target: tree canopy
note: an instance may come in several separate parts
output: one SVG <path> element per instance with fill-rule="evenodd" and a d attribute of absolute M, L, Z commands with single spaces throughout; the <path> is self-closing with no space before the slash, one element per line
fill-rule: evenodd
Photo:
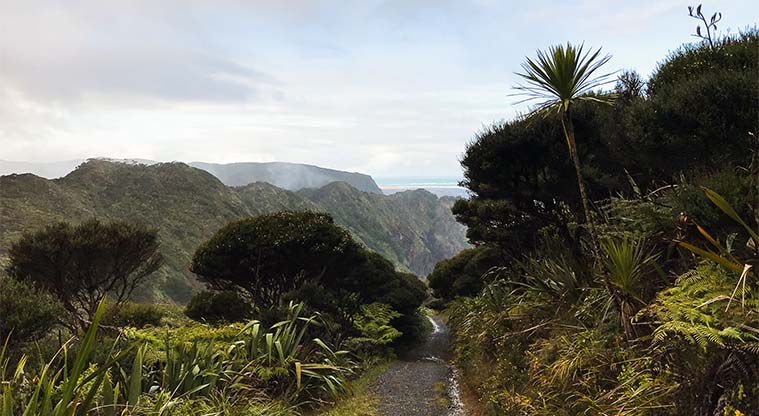
<path fill-rule="evenodd" d="M 7 274 L 20 281 L 29 281 L 55 295 L 77 324 L 83 325 L 91 321 L 101 300 L 108 294 L 111 301 L 117 304 L 125 302 L 137 286 L 162 266 L 163 258 L 158 250 L 159 244 L 156 230 L 133 224 L 117 221 L 104 223 L 94 219 L 78 225 L 63 222 L 51 225 L 39 231 L 25 234 L 9 248 Z"/>
<path fill-rule="evenodd" d="M 565 228 L 568 223 L 577 222 L 582 216 L 582 207 L 572 160 L 567 157 L 566 143 L 558 113 L 546 116 L 534 115 L 494 125 L 477 134 L 475 138 L 467 147 L 461 162 L 465 178 L 462 184 L 473 193 L 470 199 L 457 201 L 453 209 L 456 219 L 468 226 L 467 235 L 473 244 L 491 242 L 516 251 L 529 250 L 533 245 L 537 230 L 548 225 Z M 608 196 L 611 189 L 625 186 L 624 172 L 615 163 L 614 155 L 604 138 L 603 123 L 612 108 L 578 101 L 571 114 L 576 135 L 584 139 L 577 143 L 578 156 L 584 161 L 583 178 L 587 183 L 591 200 Z"/>
<path fill-rule="evenodd" d="M 335 224 L 331 216 L 323 213 L 290 211 L 263 215 L 231 223 L 221 229 L 209 240 L 199 247 L 193 259 L 192 271 L 214 290 L 242 290 L 253 302 L 257 308 L 266 309 L 279 305 L 286 295 L 308 289 L 311 294 L 322 293 L 313 302 L 316 307 L 320 303 L 335 304 L 348 313 L 354 313 L 361 305 L 376 302 L 386 303 L 401 313 L 417 308 L 426 296 L 423 284 L 414 275 L 406 275 L 395 270 L 394 265 L 378 254 L 367 250 L 354 241 L 348 232 Z M 299 293 L 300 300 L 310 295 Z"/>
<path fill-rule="evenodd" d="M 360 247 L 351 237 L 348 232 L 335 224 L 331 216 L 323 213 L 283 211 L 233 222 L 221 228 L 214 236 L 199 247 L 193 258 L 191 269 L 200 279 L 211 287 L 218 290 L 243 289 L 257 307 L 267 308 L 280 303 L 283 294 L 300 286 L 307 281 L 332 281 L 349 271 L 352 263 L 359 257 Z"/>
<path fill-rule="evenodd" d="M 578 138 L 577 154 L 583 162 L 582 173 L 591 202 L 619 195 L 631 195 L 636 188 L 641 192 L 651 191 L 680 178 L 713 173 L 737 166 L 747 167 L 758 145 L 759 123 L 755 109 L 759 100 L 759 37 L 754 30 L 741 35 L 720 40 L 713 46 L 689 46 L 678 50 L 661 63 L 646 85 L 634 73 L 626 72 L 621 75 L 616 91 L 620 98 L 611 106 L 596 106 L 580 101 L 572 107 L 571 120 Z M 577 193 L 572 165 L 566 154 L 563 132 L 557 114 L 547 116 L 531 115 L 496 124 L 481 131 L 467 147 L 462 159 L 465 180 L 461 183 L 471 191 L 472 198 L 457 203 L 453 209 L 457 219 L 467 225 L 470 242 L 477 244 L 488 242 L 523 250 L 533 244 L 537 229 L 550 224 L 570 236 L 566 226 L 581 219 L 581 202 Z"/>
<path fill-rule="evenodd" d="M 464 250 L 453 258 L 438 263 L 433 271 L 428 277 L 428 283 L 435 296 L 448 302 L 458 296 L 473 296 L 479 294 L 487 281 L 484 275 L 493 267 L 502 264 L 503 254 L 501 250 L 493 246 L 484 245 Z"/>

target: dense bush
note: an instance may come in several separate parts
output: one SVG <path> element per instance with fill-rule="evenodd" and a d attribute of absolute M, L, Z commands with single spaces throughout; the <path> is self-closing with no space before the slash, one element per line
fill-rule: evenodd
<path fill-rule="evenodd" d="M 148 326 L 160 326 L 162 320 L 166 315 L 165 308 L 159 305 L 127 302 L 122 304 L 110 305 L 103 317 L 103 324 L 106 325 L 120 327 L 131 327 L 142 328 Z"/>
<path fill-rule="evenodd" d="M 345 274 L 360 255 L 360 246 L 355 243 L 348 232 L 335 224 L 330 215 L 312 212 L 278 212 L 233 222 L 219 230 L 213 237 L 198 248 L 193 258 L 191 269 L 205 283 L 217 290 L 244 290 L 253 301 L 255 307 L 265 309 L 280 304 L 284 294 L 299 287 L 309 280 L 333 281 Z"/>
<path fill-rule="evenodd" d="M 9 262 L 7 268 L 8 275 L 18 280 L 28 280 L 56 296 L 69 314 L 68 324 L 73 327 L 86 327 L 93 317 L 98 304 L 107 295 L 117 305 L 128 300 L 135 288 L 162 266 L 163 258 L 158 251 L 159 244 L 156 230 L 133 224 L 118 221 L 103 223 L 97 220 L 91 220 L 75 226 L 64 222 L 48 226 L 41 230 L 25 234 L 10 246 L 8 253 Z"/>
<path fill-rule="evenodd" d="M 242 297 L 237 292 L 229 291 L 219 292 L 207 291 L 203 291 L 193 296 L 185 309 L 185 314 L 193 320 L 213 323 L 224 322 L 241 322 L 252 318 L 253 314 L 253 309 L 248 301 Z"/>
<path fill-rule="evenodd" d="M 24 283 L 8 277 L 0 276 L 0 343 L 4 343 L 8 338 L 12 344 L 18 344 L 39 338 L 56 325 L 63 310 L 57 299 L 47 292 L 37 288 L 32 284 Z"/>
<path fill-rule="evenodd" d="M 467 383 L 480 395 L 486 414 L 501 415 L 747 415 L 759 412 L 759 342 L 756 265 L 759 258 L 759 140 L 759 34 L 754 30 L 742 35 L 680 49 L 663 61 L 645 89 L 635 75 L 627 72 L 616 88 L 619 98 L 613 107 L 589 113 L 594 128 L 583 132 L 591 147 L 583 156 L 590 171 L 583 171 L 596 204 L 594 235 L 576 233 L 575 220 L 580 217 L 570 184 L 565 191 L 550 191 L 562 180 L 557 175 L 563 153 L 552 130 L 531 129 L 535 137 L 517 132 L 530 129 L 531 116 L 499 125 L 475 137 L 462 162 L 473 199 L 457 203 L 454 210 L 475 243 L 498 246 L 504 256 L 478 296 L 453 299 L 448 309 L 456 359 Z M 467 252 L 438 266 L 429 281 L 436 294 L 452 300 L 466 278 Z M 533 154 L 528 142 L 547 154 Z"/>
<path fill-rule="evenodd" d="M 456 297 L 463 296 L 473 296 L 479 294 L 487 281 L 486 273 L 492 268 L 503 263 L 503 252 L 495 246 L 479 246 L 474 248 L 467 249 L 452 258 L 438 263 L 433 271 L 428 277 L 428 285 L 433 291 L 434 296 L 446 300 L 451 300 Z"/>
<path fill-rule="evenodd" d="M 176 414 L 175 410 L 191 414 L 300 415 L 300 409 L 315 403 L 324 403 L 346 393 L 346 377 L 352 372 L 353 364 L 347 353 L 317 339 L 307 339 L 302 336 L 315 324 L 315 316 L 303 316 L 301 305 L 289 305 L 286 319 L 270 327 L 254 321 L 245 326 L 241 324 L 219 330 L 198 326 L 209 338 L 186 337 L 179 341 L 172 340 L 172 333 L 164 329 L 126 330 L 127 344 L 115 344 L 111 350 L 100 348 L 97 332 L 105 310 L 105 303 L 100 303 L 87 332 L 51 357 L 43 370 L 38 373 L 25 369 L 26 358 L 10 362 L 5 350 L 0 349 L 0 362 L 7 371 L 0 372 L 0 401 L 4 415 L 57 415 L 63 412 L 84 415 L 117 414 Z M 110 352 L 99 360 L 94 360 L 98 349 Z M 128 356 L 133 358 L 126 367 L 119 361 Z M 62 356 L 71 357 L 71 364 L 61 360 Z"/>
<path fill-rule="evenodd" d="M 199 248 L 193 260 L 193 270 L 213 288 L 240 290 L 252 299 L 258 318 L 276 314 L 286 301 L 302 302 L 310 309 L 325 314 L 324 318 L 350 332 L 352 327 L 349 318 L 359 312 L 362 306 L 379 302 L 387 305 L 400 314 L 393 323 L 401 322 L 411 328 L 404 332 L 404 338 L 416 335 L 410 322 L 418 318 L 416 311 L 428 295 L 424 283 L 414 275 L 397 271 L 393 264 L 378 254 L 365 249 L 355 242 L 347 231 L 334 224 L 332 217 L 327 214 L 308 212 L 279 212 L 230 223 Z M 209 304 L 210 295 L 202 295 L 197 299 L 198 305 Z"/>
<path fill-rule="evenodd" d="M 632 172 L 639 172 L 648 180 L 668 181 L 682 171 L 707 170 L 747 165 L 751 156 L 749 149 L 757 149 L 757 141 L 749 133 L 757 134 L 759 123 L 755 109 L 759 102 L 759 33 L 754 28 L 742 34 L 721 39 L 712 47 L 706 44 L 684 46 L 670 55 L 659 65 L 648 84 L 649 96 L 630 105 L 613 135 L 619 136 L 618 146 L 626 148 L 624 165 Z"/>
<path fill-rule="evenodd" d="M 558 115 L 545 116 L 538 114 L 496 124 L 478 133 L 473 141 L 468 144 L 461 162 L 465 178 L 462 184 L 473 193 L 470 199 L 457 201 L 453 209 L 457 220 L 466 225 L 468 238 L 474 243 L 497 243 L 505 250 L 510 250 L 514 253 L 531 249 L 537 243 L 535 239 L 538 230 L 548 225 L 565 228 L 580 217 L 581 206 L 574 168 L 567 154 L 566 142 Z M 619 189 L 627 184 L 626 177 L 605 140 L 604 123 L 611 109 L 580 101 L 573 109 L 572 118 L 577 136 L 584 139 L 578 143 L 579 157 L 584 160 L 583 177 L 588 182 L 590 195 L 594 199 L 606 197 L 611 189 Z"/>
<path fill-rule="evenodd" d="M 371 344 L 380 345 L 388 345 L 403 334 L 390 324 L 392 320 L 401 316 L 388 305 L 380 303 L 373 303 L 371 304 L 362 306 L 360 312 L 353 317 L 354 324 L 362 336 L 361 340 L 365 340 Z"/>

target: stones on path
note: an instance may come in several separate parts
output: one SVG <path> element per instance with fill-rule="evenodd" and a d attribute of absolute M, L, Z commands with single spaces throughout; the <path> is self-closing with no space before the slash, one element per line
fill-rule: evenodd
<path fill-rule="evenodd" d="M 371 392 L 379 397 L 380 401 L 378 406 L 379 416 L 463 416 L 463 406 L 459 397 L 458 379 L 455 371 L 447 363 L 449 339 L 448 329 L 440 319 L 436 317 L 430 319 L 434 328 L 425 343 L 410 351 L 376 380 L 370 388 Z"/>

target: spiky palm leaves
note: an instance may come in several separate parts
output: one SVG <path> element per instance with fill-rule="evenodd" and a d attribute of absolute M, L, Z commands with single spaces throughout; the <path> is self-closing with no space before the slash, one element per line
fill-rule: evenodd
<path fill-rule="evenodd" d="M 539 113 L 548 113 L 554 111 L 560 113 L 569 153 L 576 172 L 585 221 L 591 233 L 594 233 L 587 192 L 582 176 L 581 162 L 578 155 L 574 129 L 571 116 L 571 110 L 574 103 L 582 100 L 600 102 L 609 102 L 609 98 L 591 95 L 592 91 L 609 82 L 610 74 L 597 74 L 598 70 L 611 59 L 610 55 L 601 56 L 601 49 L 594 51 L 584 51 L 584 45 L 576 46 L 569 44 L 565 46 L 561 45 L 550 47 L 548 51 L 538 51 L 536 61 L 528 57 L 522 65 L 524 73 L 517 73 L 525 83 L 516 87 L 518 94 L 528 97 L 524 101 L 540 100 L 541 101 L 533 111 Z"/>
<path fill-rule="evenodd" d="M 607 289 L 614 300 L 620 315 L 620 320 L 624 330 L 626 338 L 630 340 L 638 336 L 632 323 L 632 318 L 645 303 L 641 296 L 644 284 L 643 279 L 655 263 L 659 256 L 647 248 L 644 240 L 627 237 L 620 239 L 609 239 L 601 243 L 602 261 L 607 271 L 606 283 Z"/>
<path fill-rule="evenodd" d="M 319 339 L 304 339 L 305 334 L 316 319 L 301 317 L 301 305 L 291 304 L 289 318 L 265 329 L 256 321 L 251 322 L 232 340 L 224 346 L 213 343 L 184 345 L 172 345 L 167 338 L 163 347 L 165 357 L 149 365 L 145 359 L 149 346 L 140 341 L 131 343 L 124 348 L 113 347 L 107 361 L 98 365 L 89 360 L 97 342 L 96 335 L 104 307 L 102 302 L 91 326 L 79 343 L 76 357 L 69 361 L 67 344 L 37 375 L 25 374 L 25 358 L 21 359 L 11 372 L 5 346 L 0 351 L 0 416 L 70 416 L 132 414 L 168 414 L 187 399 L 194 398 L 201 407 L 210 410 L 208 404 L 223 395 L 223 406 L 233 406 L 236 397 L 249 398 L 272 391 L 285 395 L 286 400 L 297 405 L 310 400 L 317 400 L 345 392 L 345 377 L 349 370 L 345 351 L 337 351 Z M 118 362 L 127 355 L 136 351 L 129 373 L 119 370 Z M 202 414 L 222 414 L 211 411 Z M 30 379 L 37 383 L 28 386 Z M 274 415 L 277 410 L 269 405 Z"/>
<path fill-rule="evenodd" d="M 109 371 L 117 362 L 137 346 L 136 344 L 121 350 L 112 350 L 110 359 L 101 366 L 91 366 L 89 359 L 97 341 L 96 336 L 99 323 L 104 311 L 105 302 L 101 302 L 94 315 L 93 323 L 81 340 L 78 351 L 71 366 L 67 365 L 69 348 L 68 343 L 42 368 L 41 373 L 31 378 L 36 382 L 30 387 L 34 390 L 29 394 L 19 397 L 13 386 L 14 381 L 18 381 L 25 376 L 24 371 L 25 357 L 20 360 L 11 379 L 6 380 L 5 371 L 0 374 L 3 389 L 0 393 L 0 415 L 5 416 L 21 415 L 26 416 L 82 416 L 90 414 L 114 415 L 116 411 L 116 402 L 119 398 L 119 384 L 113 385 Z M 123 409 L 135 405 L 141 391 L 130 388 L 123 400 Z M 8 361 L 4 358 L 5 348 L 0 354 L 3 369 L 7 369 Z M 135 372 L 141 372 L 141 366 L 133 370 L 132 376 L 136 378 Z"/>

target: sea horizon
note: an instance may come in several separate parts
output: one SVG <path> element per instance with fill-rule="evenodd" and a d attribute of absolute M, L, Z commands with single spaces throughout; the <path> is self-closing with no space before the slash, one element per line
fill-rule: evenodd
<path fill-rule="evenodd" d="M 389 195 L 407 190 L 424 189 L 440 197 L 444 196 L 463 197 L 467 197 L 467 189 L 458 185 L 462 178 L 449 176 L 400 176 L 396 177 L 381 177 L 373 178 L 384 194 Z"/>

